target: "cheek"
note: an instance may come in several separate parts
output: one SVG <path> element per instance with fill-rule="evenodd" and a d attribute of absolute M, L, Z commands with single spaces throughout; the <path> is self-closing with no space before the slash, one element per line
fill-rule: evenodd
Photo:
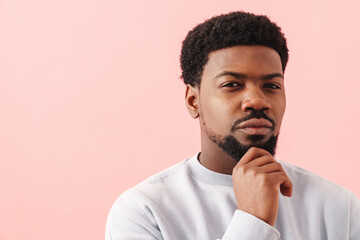
<path fill-rule="evenodd" d="M 275 121 L 276 121 L 275 131 L 275 135 L 277 135 L 279 133 L 281 126 L 282 120 L 284 115 L 285 109 L 285 104 L 284 104 L 278 109 L 278 113 L 277 111 L 275 117 L 276 117 Z"/>
<path fill-rule="evenodd" d="M 229 121 L 230 107 L 229 105 L 224 103 L 220 99 L 213 96 L 203 96 L 205 97 L 201 99 L 200 104 L 200 114 L 203 121 L 206 125 L 214 130 L 218 133 L 225 132 L 227 133 L 231 127 L 231 121 Z"/>

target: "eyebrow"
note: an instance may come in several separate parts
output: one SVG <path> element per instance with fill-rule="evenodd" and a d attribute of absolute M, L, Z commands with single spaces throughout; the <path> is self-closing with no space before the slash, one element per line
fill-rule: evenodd
<path fill-rule="evenodd" d="M 218 74 L 214 77 L 214 80 L 223 76 L 232 76 L 238 79 L 247 79 L 251 77 L 247 75 L 246 74 L 229 71 L 224 71 Z M 263 80 L 268 80 L 272 79 L 276 77 L 280 77 L 280 78 L 284 79 L 284 77 L 282 73 L 270 73 L 272 74 L 268 74 L 262 75 L 256 78 Z"/>

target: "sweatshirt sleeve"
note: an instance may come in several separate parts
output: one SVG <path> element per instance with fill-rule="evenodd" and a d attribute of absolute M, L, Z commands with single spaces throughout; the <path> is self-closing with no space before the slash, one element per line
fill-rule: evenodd
<path fill-rule="evenodd" d="M 359 240 L 360 238 L 360 201 L 353 193 L 352 195 L 350 205 L 350 217 L 349 238 L 351 240 Z"/>
<path fill-rule="evenodd" d="M 254 216 L 250 214 L 240 210 L 236 210 L 230 223 L 224 235 L 223 236 L 222 240 L 248 240 L 252 239 L 263 240 L 276 240 L 280 239 L 280 233 L 273 227 L 265 222 Z"/>
<path fill-rule="evenodd" d="M 122 195 L 115 202 L 110 210 L 106 224 L 105 236 L 105 240 L 130 240 L 134 239 L 141 240 L 163 240 L 164 238 L 154 217 L 151 210 L 139 200 L 140 198 L 132 196 L 132 194 L 125 194 L 126 196 Z M 254 239 L 259 240 L 276 240 L 280 239 L 280 233 L 275 228 L 252 215 L 242 211 L 236 210 L 223 236 L 222 240 L 250 240 Z M 207 239 L 210 240 L 216 240 L 214 239 Z"/>

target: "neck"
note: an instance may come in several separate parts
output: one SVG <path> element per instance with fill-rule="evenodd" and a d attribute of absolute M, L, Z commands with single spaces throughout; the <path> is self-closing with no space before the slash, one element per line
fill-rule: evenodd
<path fill-rule="evenodd" d="M 209 139 L 207 135 L 202 130 L 201 135 L 201 153 L 199 157 L 199 160 L 202 165 L 212 171 L 220 173 L 227 174 L 231 175 L 234 167 L 236 166 L 237 162 L 220 148 L 219 146 L 210 139 Z"/>

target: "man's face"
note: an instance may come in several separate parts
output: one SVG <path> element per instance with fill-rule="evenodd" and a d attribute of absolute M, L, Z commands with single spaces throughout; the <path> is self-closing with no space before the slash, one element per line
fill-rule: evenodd
<path fill-rule="evenodd" d="M 236 46 L 211 52 L 207 63 L 204 67 L 199 94 L 199 114 L 202 132 L 203 130 L 209 139 L 215 143 L 238 162 L 244 153 L 252 146 L 261 147 L 274 154 L 281 123 L 284 114 L 286 102 L 282 66 L 279 54 L 273 49 L 262 46 Z"/>

